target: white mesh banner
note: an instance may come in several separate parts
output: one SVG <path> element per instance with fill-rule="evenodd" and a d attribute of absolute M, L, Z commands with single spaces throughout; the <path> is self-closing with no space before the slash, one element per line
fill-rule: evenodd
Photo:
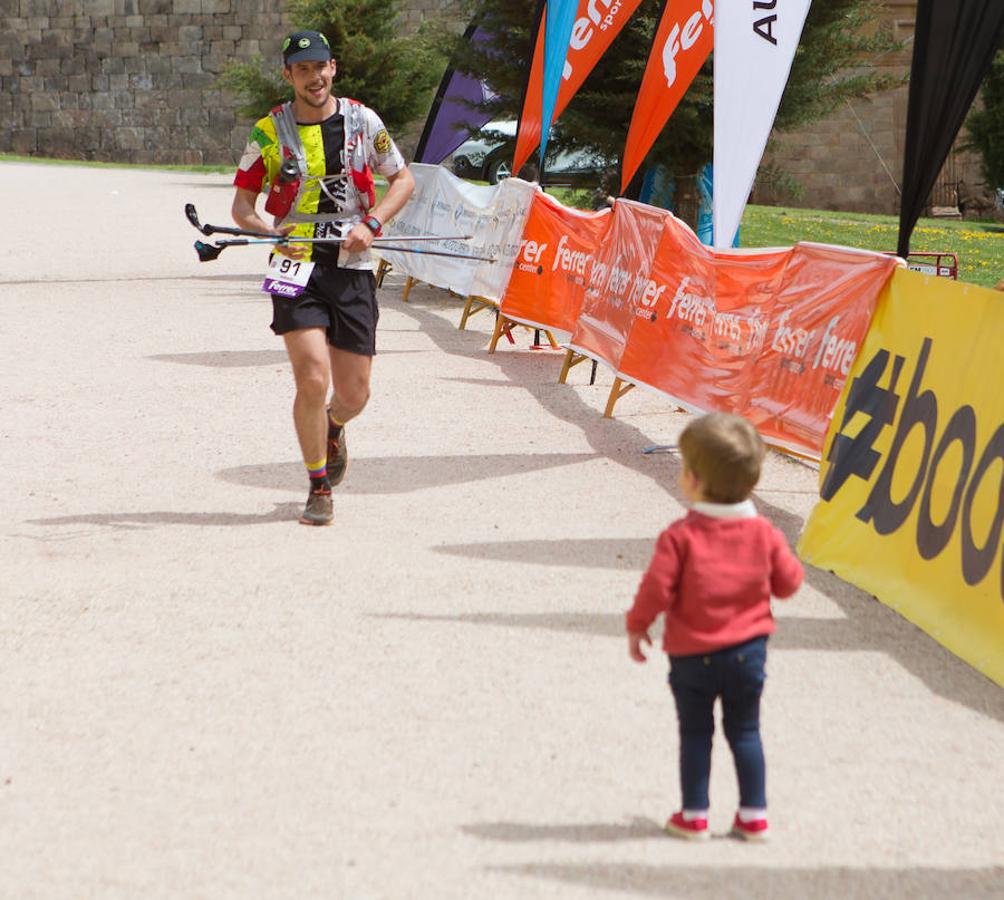
<path fill-rule="evenodd" d="M 785 88 L 811 0 L 764 0 L 760 2 L 729 2 L 716 4 L 714 62 L 714 139 L 713 192 L 714 244 L 716 248 L 730 247 L 735 237 Z"/>
<path fill-rule="evenodd" d="M 383 232 L 388 237 L 426 235 L 454 236 L 469 235 L 471 240 L 448 239 L 401 244 L 415 249 L 492 258 L 494 263 L 394 251 L 381 251 L 380 255 L 393 265 L 395 271 L 412 277 L 422 282 L 453 291 L 463 296 L 474 295 L 498 302 L 503 294 L 519 249 L 525 223 L 537 186 L 515 178 L 507 179 L 494 186 L 476 186 L 461 180 L 441 166 L 413 163 L 409 167 L 416 181 L 416 189 L 410 201 Z"/>

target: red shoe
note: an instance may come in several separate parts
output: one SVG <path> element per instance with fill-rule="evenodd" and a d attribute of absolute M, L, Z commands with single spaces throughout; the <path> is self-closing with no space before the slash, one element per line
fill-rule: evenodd
<path fill-rule="evenodd" d="M 731 834 L 735 837 L 748 841 L 761 842 L 768 840 L 769 834 L 768 823 L 766 819 L 759 819 L 747 822 L 743 822 L 737 813 L 732 827 Z"/>
<path fill-rule="evenodd" d="M 706 840 L 709 836 L 707 818 L 701 818 L 693 820 L 685 820 L 682 811 L 673 814 L 665 825 L 665 830 L 670 834 L 688 840 Z"/>

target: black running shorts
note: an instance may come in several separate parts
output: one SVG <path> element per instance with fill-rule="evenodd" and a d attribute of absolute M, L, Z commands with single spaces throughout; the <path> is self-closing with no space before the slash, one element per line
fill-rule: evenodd
<path fill-rule="evenodd" d="M 311 274 L 304 292 L 297 298 L 285 298 L 272 293 L 273 317 L 271 328 L 275 334 L 282 335 L 295 330 L 316 327 L 325 328 L 328 343 L 335 348 L 365 356 L 375 356 L 375 336 L 379 313 L 376 298 L 375 278 L 372 271 L 346 269 L 317 263 Z"/>

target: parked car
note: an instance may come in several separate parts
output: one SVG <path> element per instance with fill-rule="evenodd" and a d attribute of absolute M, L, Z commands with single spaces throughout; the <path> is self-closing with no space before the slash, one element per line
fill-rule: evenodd
<path fill-rule="evenodd" d="M 496 121 L 485 125 L 479 134 L 462 143 L 448 160 L 448 166 L 458 177 L 485 181 L 492 185 L 512 175 L 513 142 L 516 135 L 517 122 L 511 121 Z M 588 187 L 595 187 L 610 164 L 601 156 L 585 151 L 549 153 L 545 170 L 546 184 Z M 532 180 L 537 178 L 536 152 L 521 173 Z"/>

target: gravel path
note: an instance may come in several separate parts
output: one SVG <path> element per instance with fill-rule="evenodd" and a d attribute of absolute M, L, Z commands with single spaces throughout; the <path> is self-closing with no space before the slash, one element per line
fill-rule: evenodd
<path fill-rule="evenodd" d="M 486 314 L 460 333 L 458 299 L 422 286 L 405 305 L 393 274 L 384 287 L 372 405 L 350 431 L 353 462 L 329 530 L 296 525 L 306 488 L 290 419 L 292 381 L 260 285 L 262 252 L 233 248 L 212 264 L 197 264 L 182 204 L 195 201 L 204 221 L 226 222 L 231 195 L 225 176 L 3 164 L 0 171 L 8 225 L 0 254 L 0 465 L 9 482 L 0 539 L 0 860 L 0 896 L 15 898 L 459 898 L 1004 897 L 1004 692 L 869 596 L 816 569 L 794 600 L 779 607 L 764 714 L 774 841 L 759 848 L 720 838 L 695 847 L 663 836 L 659 826 L 677 801 L 675 720 L 662 659 L 634 667 L 626 657 L 621 621 L 657 532 L 681 511 L 672 455 L 642 456 L 643 446 L 673 441 L 687 420 L 656 395 L 635 390 L 620 402 L 616 421 L 601 419 L 610 376 L 589 388 L 583 366 L 558 386 L 559 354 L 506 347 L 488 356 Z M 794 540 L 815 499 L 815 471 L 773 454 L 757 496 L 760 508 Z M 711 829 L 725 834 L 737 795 L 726 748 L 716 745 Z"/>

